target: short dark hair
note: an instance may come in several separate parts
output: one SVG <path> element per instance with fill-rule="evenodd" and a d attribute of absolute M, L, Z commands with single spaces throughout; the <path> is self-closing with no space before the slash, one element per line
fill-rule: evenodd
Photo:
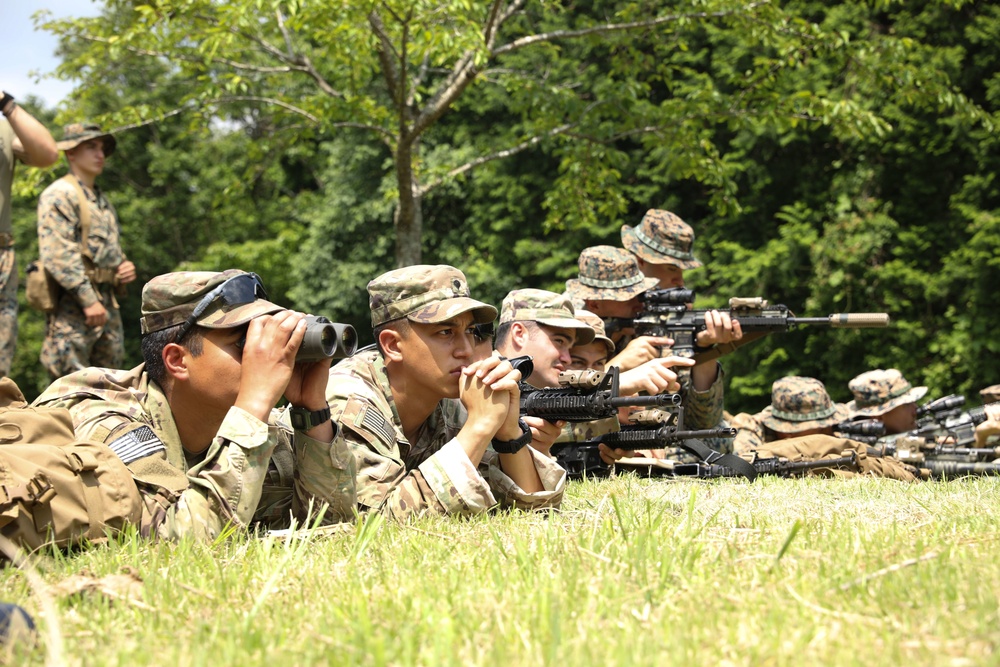
<path fill-rule="evenodd" d="M 385 322 L 373 328 L 373 333 L 377 347 L 384 356 L 384 351 L 381 344 L 380 337 L 380 333 L 386 330 L 393 330 L 405 337 L 410 333 L 411 329 L 409 320 L 405 317 Z"/>
<path fill-rule="evenodd" d="M 162 352 L 167 344 L 172 343 L 182 324 L 179 324 L 168 328 L 148 333 L 141 338 L 141 351 L 145 364 L 145 370 L 149 377 L 163 388 L 167 377 L 167 372 L 163 362 Z M 204 328 L 196 325 L 185 335 L 183 345 L 191 352 L 192 356 L 197 357 L 201 355 L 203 351 Z"/>

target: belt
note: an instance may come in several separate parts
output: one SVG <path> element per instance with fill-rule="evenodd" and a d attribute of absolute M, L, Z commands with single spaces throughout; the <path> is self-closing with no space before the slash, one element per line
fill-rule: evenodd
<path fill-rule="evenodd" d="M 97 284 L 115 285 L 118 272 L 119 270 L 101 267 L 91 269 L 87 269 L 86 273 L 91 282 Z"/>

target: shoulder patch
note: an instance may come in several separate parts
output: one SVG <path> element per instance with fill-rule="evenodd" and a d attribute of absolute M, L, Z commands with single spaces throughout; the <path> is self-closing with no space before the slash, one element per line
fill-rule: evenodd
<path fill-rule="evenodd" d="M 338 420 L 342 426 L 359 434 L 374 447 L 394 449 L 396 445 L 397 435 L 392 425 L 380 411 L 369 403 L 352 397 L 347 403 Z"/>
<path fill-rule="evenodd" d="M 150 456 L 166 449 L 164 444 L 155 434 L 150 427 L 144 425 L 127 432 L 108 444 L 109 448 L 127 465 L 137 460 Z"/>

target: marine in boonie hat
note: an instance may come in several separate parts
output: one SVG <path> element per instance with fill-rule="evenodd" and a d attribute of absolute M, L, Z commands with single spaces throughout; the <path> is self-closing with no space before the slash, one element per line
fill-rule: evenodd
<path fill-rule="evenodd" d="M 595 336 L 594 328 L 575 317 L 575 309 L 570 299 L 554 292 L 530 288 L 511 291 L 503 300 L 499 321 L 500 325 L 517 321 L 532 321 L 543 325 L 576 330 L 576 344 L 583 345 L 592 342 Z"/>
<path fill-rule="evenodd" d="M 404 317 L 417 323 L 436 323 L 446 321 L 462 313 L 472 311 L 475 323 L 482 324 L 493 322 L 497 316 L 496 307 L 472 299 L 465 275 L 459 269 L 446 265 L 416 265 L 390 271 L 372 280 L 367 287 L 370 297 L 371 318 L 373 327 Z"/>
<path fill-rule="evenodd" d="M 987 387 L 983 389 L 979 392 L 982 397 L 984 402 L 987 403 L 1000 401 L 1000 384 Z"/>
<path fill-rule="evenodd" d="M 878 417 L 901 405 L 918 402 L 927 392 L 927 387 L 923 386 L 913 387 L 897 369 L 877 369 L 860 374 L 849 382 L 849 387 L 855 399 L 846 405 L 852 417 Z"/>
<path fill-rule="evenodd" d="M 585 309 L 577 309 L 574 314 L 574 317 L 592 328 L 595 334 L 593 342 L 601 342 L 605 344 L 609 357 L 613 356 L 615 351 L 615 343 L 607 336 L 603 320 L 595 314 Z M 577 341 L 578 345 L 587 344 Z"/>
<path fill-rule="evenodd" d="M 788 376 L 775 381 L 772 386 L 772 403 L 756 417 L 767 427 L 774 431 L 782 433 L 796 433 L 834 426 L 847 418 L 845 406 L 833 403 L 823 383 L 817 379 L 799 376 Z"/>
<path fill-rule="evenodd" d="M 632 227 L 623 224 L 621 231 L 622 242 L 626 249 L 646 262 L 657 264 L 671 264 L 685 270 L 701 267 L 702 263 L 693 256 L 692 251 L 695 236 L 692 228 L 679 217 L 670 211 L 659 209 L 651 209 L 646 212 L 639 225 Z"/>
<path fill-rule="evenodd" d="M 587 248 L 581 253 L 578 260 L 579 278 L 566 281 L 566 288 L 582 299 L 595 300 L 627 301 L 656 286 L 659 280 L 653 278 L 648 278 L 643 275 L 634 256 L 622 249 L 604 245 Z"/>
<path fill-rule="evenodd" d="M 104 138 L 104 157 L 112 155 L 116 148 L 116 138 L 111 134 L 103 131 L 97 124 L 85 123 L 72 123 L 64 127 L 64 136 L 56 145 L 59 150 L 65 151 L 73 149 L 82 143 L 97 138 Z"/>
<path fill-rule="evenodd" d="M 175 272 L 154 277 L 143 287 L 140 324 L 143 335 L 185 323 L 208 295 L 231 280 L 229 293 L 238 294 L 238 298 L 227 297 L 227 291 L 224 287 L 206 306 L 195 322 L 199 326 L 219 329 L 240 326 L 259 316 L 285 310 L 283 307 L 268 301 L 259 277 L 255 274 L 235 269 L 222 272 Z"/>

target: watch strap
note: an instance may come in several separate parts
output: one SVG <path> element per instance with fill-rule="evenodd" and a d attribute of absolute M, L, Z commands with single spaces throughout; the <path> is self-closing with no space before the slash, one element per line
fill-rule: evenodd
<path fill-rule="evenodd" d="M 494 438 L 491 442 L 492 447 L 497 453 L 506 454 L 513 454 L 518 452 L 531 442 L 532 437 L 530 428 L 523 419 L 519 418 L 518 423 L 522 431 L 521 436 L 513 440 L 505 441 Z"/>
<path fill-rule="evenodd" d="M 314 411 L 299 407 L 291 407 L 289 411 L 290 420 L 294 429 L 300 431 L 308 431 L 317 426 L 327 421 L 331 418 L 331 411 L 329 406 L 322 409 Z"/>

